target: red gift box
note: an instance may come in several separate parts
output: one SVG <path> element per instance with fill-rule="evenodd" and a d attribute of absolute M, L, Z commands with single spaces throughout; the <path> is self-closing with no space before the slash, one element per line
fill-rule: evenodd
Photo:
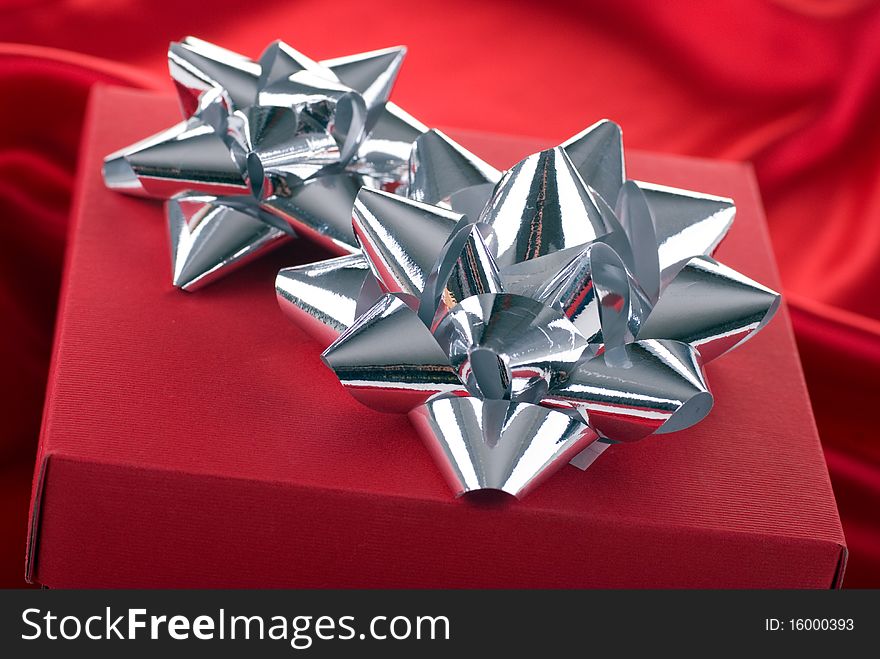
<path fill-rule="evenodd" d="M 53 587 L 838 587 L 843 576 L 846 548 L 785 307 L 758 337 L 706 369 L 717 402 L 708 419 L 690 430 L 608 449 L 587 472 L 566 466 L 523 501 L 492 497 L 454 498 L 405 416 L 378 414 L 352 400 L 320 360 L 320 347 L 278 312 L 272 285 L 278 268 L 325 257 L 305 241 L 295 241 L 197 294 L 182 293 L 171 286 L 166 224 L 161 203 L 126 197 L 103 188 L 102 157 L 179 119 L 174 98 L 114 88 L 96 88 L 91 101 L 35 478 L 27 566 L 28 579 Z M 772 287 L 780 287 L 754 179 L 748 165 L 629 152 L 628 171 L 635 178 L 732 197 L 739 207 L 734 227 L 718 253 L 719 260 Z M 508 166 L 549 143 L 451 131 L 454 137 L 497 166 Z"/>

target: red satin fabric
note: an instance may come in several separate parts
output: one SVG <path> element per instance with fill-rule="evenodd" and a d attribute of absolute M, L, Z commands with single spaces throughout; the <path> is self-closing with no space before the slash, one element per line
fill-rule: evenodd
<path fill-rule="evenodd" d="M 435 4 L 397 0 L 366 2 L 351 0 L 247 3 L 218 0 L 206 4 L 164 0 L 0 0 L 0 42 L 0 75 L 0 419 L 0 585 L 21 586 L 30 473 L 39 423 L 81 122 L 88 89 L 95 81 L 170 89 L 163 58 L 167 42 L 190 33 L 254 56 L 273 38 L 283 38 L 318 59 L 401 43 L 411 49 L 393 98 L 427 124 L 564 139 L 604 115 L 622 123 L 628 147 L 754 162 L 758 177 L 851 554 L 845 586 L 880 586 L 880 449 L 871 415 L 880 400 L 880 135 L 880 5 L 869 0 L 722 0 L 700 4 L 687 1 L 620 0 L 614 3 L 547 0 L 539 4 L 494 0 L 478 3 L 453 0 Z"/>

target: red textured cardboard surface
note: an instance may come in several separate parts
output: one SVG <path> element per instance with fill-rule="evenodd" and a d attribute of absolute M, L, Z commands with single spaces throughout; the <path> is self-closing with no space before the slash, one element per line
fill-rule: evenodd
<path fill-rule="evenodd" d="M 170 286 L 167 238 L 162 205 L 106 191 L 99 176 L 102 156 L 178 120 L 174 98 L 115 88 L 95 88 L 89 114 L 35 480 L 28 564 L 28 578 L 51 587 L 396 587 L 835 587 L 843 576 L 845 545 L 785 307 L 757 338 L 708 366 L 708 375 L 717 403 L 709 418 L 691 430 L 609 449 L 586 473 L 567 466 L 522 502 L 494 497 L 454 499 L 405 417 L 375 413 L 352 400 L 321 362 L 319 346 L 279 313 L 272 286 L 277 269 L 323 256 L 304 241 L 296 241 L 196 294 L 181 293 Z M 717 254 L 721 260 L 769 286 L 779 287 L 754 179 L 748 165 L 629 152 L 627 165 L 631 177 L 733 197 L 739 206 L 735 226 Z M 495 165 L 505 167 L 546 144 L 541 141 L 448 131 Z"/>

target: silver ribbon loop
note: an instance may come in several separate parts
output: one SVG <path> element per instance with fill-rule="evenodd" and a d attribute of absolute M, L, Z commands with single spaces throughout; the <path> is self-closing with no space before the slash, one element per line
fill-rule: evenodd
<path fill-rule="evenodd" d="M 217 197 L 195 195 L 180 195 L 166 202 L 166 211 L 171 239 L 172 260 L 174 265 L 172 280 L 174 285 L 185 290 L 194 290 L 208 284 L 222 274 L 220 264 L 224 273 L 246 264 L 255 257 L 271 248 L 279 246 L 291 235 L 289 227 L 277 228 L 264 210 L 250 207 L 242 209 L 221 203 Z"/>
<path fill-rule="evenodd" d="M 328 345 L 352 326 L 359 316 L 359 303 L 362 297 L 368 297 L 365 287 L 371 275 L 369 264 L 361 254 L 352 254 L 321 262 L 283 269 L 278 273 L 275 285 L 278 302 L 285 314 L 310 333 L 319 341 Z"/>
<path fill-rule="evenodd" d="M 597 437 L 586 425 L 567 415 L 541 406 L 497 400 L 483 400 L 471 397 L 446 397 L 432 400 L 410 412 L 409 417 L 456 496 L 477 490 L 494 489 L 518 497 L 524 496 L 593 442 Z"/>
<path fill-rule="evenodd" d="M 403 293 L 417 299 L 423 295 L 448 240 L 462 220 L 462 216 L 439 208 L 379 191 L 362 189 L 354 202 L 352 220 L 355 234 L 377 278 L 387 292 Z"/>
<path fill-rule="evenodd" d="M 688 343 L 697 348 L 706 363 L 744 343 L 767 324 L 778 309 L 781 299 L 781 295 L 708 257 L 703 256 L 690 259 L 666 287 L 657 305 L 651 310 L 638 334 L 640 339 L 667 337 Z"/>
<path fill-rule="evenodd" d="M 431 277 L 431 283 L 426 289 L 422 297 L 419 308 L 420 317 L 430 328 L 435 329 L 444 316 L 464 299 L 474 295 L 503 292 L 503 285 L 500 273 L 491 251 L 484 240 L 480 225 L 467 223 L 448 239 L 445 255 L 440 259 L 436 275 Z"/>
<path fill-rule="evenodd" d="M 576 364 L 587 345 L 587 341 L 570 321 L 558 311 L 530 298 L 509 294 L 483 294 L 469 297 L 453 308 L 439 324 L 434 334 L 461 380 L 475 394 L 483 397 L 534 402 L 541 399 L 555 379 L 562 378 Z"/>
<path fill-rule="evenodd" d="M 474 220 L 478 218 L 501 176 L 501 172 L 464 149 L 440 131 L 432 129 L 415 139 L 410 157 L 410 181 L 407 194 L 412 199 L 449 208 Z"/>
<path fill-rule="evenodd" d="M 625 180 L 625 170 L 621 127 L 613 121 L 604 118 L 568 140 L 561 145 L 584 180 L 601 196 L 610 204 L 614 203 Z"/>
<path fill-rule="evenodd" d="M 633 256 L 632 272 L 651 304 L 656 304 L 660 293 L 660 270 L 657 238 L 651 211 L 643 192 L 633 181 L 627 181 L 620 189 L 617 204 L 617 213 L 623 230 L 626 234 Z"/>
<path fill-rule="evenodd" d="M 571 374 L 565 383 L 550 392 L 548 398 L 555 404 L 572 404 L 592 428 L 603 437 L 622 442 L 638 441 L 653 433 L 682 430 L 702 420 L 711 410 L 713 399 L 706 383 L 699 354 L 692 346 L 681 342 L 647 340 L 629 344 L 619 349 L 626 353 L 627 367 L 611 364 L 600 356 L 580 364 Z"/>
<path fill-rule="evenodd" d="M 592 241 L 605 233 L 605 227 L 599 210 L 565 151 L 558 147 L 532 155 L 518 163 L 504 174 L 488 204 L 483 211 L 479 220 L 493 227 L 497 241 L 497 261 L 501 268 Z"/>
<path fill-rule="evenodd" d="M 322 357 L 352 395 L 363 403 L 380 411 L 407 412 L 436 394 L 445 393 L 466 392 L 452 368 L 446 355 L 413 310 L 404 302 L 393 295 L 386 295 L 325 350 Z"/>

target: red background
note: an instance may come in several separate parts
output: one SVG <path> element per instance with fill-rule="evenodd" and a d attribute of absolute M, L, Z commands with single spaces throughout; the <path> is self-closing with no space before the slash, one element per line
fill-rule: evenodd
<path fill-rule="evenodd" d="M 851 555 L 845 585 L 880 587 L 880 449 L 869 415 L 880 400 L 880 221 L 880 129 L 880 5 L 863 0 L 716 0 L 712 3 L 635 1 L 531 3 L 495 0 L 480 2 L 316 1 L 266 3 L 105 0 L 0 0 L 0 41 L 0 51 L 0 383 L 0 585 L 21 586 L 27 507 L 80 129 L 89 85 L 97 80 L 170 90 L 163 57 L 167 42 L 191 33 L 255 57 L 269 40 L 281 37 L 317 59 L 401 43 L 411 50 L 393 98 L 427 124 L 563 139 L 604 115 L 622 123 L 629 147 L 754 162 L 757 172 Z"/>

